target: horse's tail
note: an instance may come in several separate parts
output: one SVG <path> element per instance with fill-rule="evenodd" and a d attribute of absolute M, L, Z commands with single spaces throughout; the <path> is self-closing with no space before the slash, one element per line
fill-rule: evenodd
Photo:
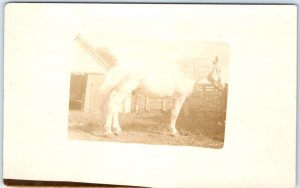
<path fill-rule="evenodd" d="M 126 75 L 124 75 L 124 71 L 122 71 L 122 67 L 118 66 L 116 66 L 109 70 L 109 71 L 105 76 L 104 80 L 100 87 L 99 91 L 100 95 L 100 104 L 101 112 L 104 113 L 105 113 L 107 103 L 110 95 L 112 91 L 119 87 L 120 84 Z"/>
<path fill-rule="evenodd" d="M 102 114 L 105 113 L 106 105 L 108 98 L 111 92 L 115 86 L 114 85 L 116 84 L 114 84 L 110 75 L 111 74 L 106 74 L 104 80 L 99 89 L 100 101 L 100 110 Z"/>

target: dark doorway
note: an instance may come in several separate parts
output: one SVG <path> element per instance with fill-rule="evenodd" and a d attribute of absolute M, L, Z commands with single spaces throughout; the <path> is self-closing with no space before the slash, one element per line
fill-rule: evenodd
<path fill-rule="evenodd" d="M 78 74 L 72 73 L 71 76 L 70 88 L 69 109 L 74 110 L 83 110 L 84 106 L 86 89 L 87 83 L 87 78 L 88 78 L 87 74 Z"/>

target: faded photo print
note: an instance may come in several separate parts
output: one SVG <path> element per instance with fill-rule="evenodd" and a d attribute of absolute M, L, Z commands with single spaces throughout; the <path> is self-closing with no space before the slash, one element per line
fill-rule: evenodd
<path fill-rule="evenodd" d="M 92 141 L 104 141 L 130 143 L 191 146 L 213 148 L 222 148 L 224 141 L 224 136 L 226 124 L 226 114 L 228 82 L 229 44 L 219 41 L 202 41 L 195 36 L 188 38 L 183 32 L 171 37 L 159 31 L 164 28 L 162 23 L 150 19 L 148 24 L 157 24 L 157 33 L 152 35 L 148 33 L 141 33 L 123 34 L 117 31 L 110 33 L 102 34 L 102 28 L 100 22 L 98 30 L 94 32 L 78 33 L 74 38 L 74 46 L 76 46 L 76 56 L 70 78 L 69 119 L 68 135 L 70 139 Z M 185 22 L 176 22 L 176 24 L 185 24 Z M 142 20 L 134 20 L 139 24 Z M 132 27 L 133 31 L 138 28 Z"/>
<path fill-rule="evenodd" d="M 152 187 L 295 187 L 296 124 L 297 16 L 297 5 L 270 5 L 154 3 L 9 3 L 5 4 L 4 46 L 3 178 L 7 180 L 30 180 L 46 182 L 79 182 L 93 186 L 103 185 Z"/>

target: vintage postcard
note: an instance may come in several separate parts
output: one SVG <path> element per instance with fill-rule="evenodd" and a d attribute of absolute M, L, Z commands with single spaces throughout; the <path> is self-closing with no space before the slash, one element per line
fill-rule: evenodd
<path fill-rule="evenodd" d="M 4 49 L 4 180 L 53 181 L 152 187 L 291 187 L 295 186 L 296 116 L 297 16 L 297 7 L 292 5 L 215 5 L 193 4 L 143 4 L 101 3 L 90 4 L 36 3 L 10 3 L 5 6 Z"/>

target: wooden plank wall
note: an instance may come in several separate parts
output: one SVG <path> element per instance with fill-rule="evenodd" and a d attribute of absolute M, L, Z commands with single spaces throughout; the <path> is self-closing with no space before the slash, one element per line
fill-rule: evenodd
<path fill-rule="evenodd" d="M 103 83 L 105 76 L 104 74 L 94 74 L 90 73 L 88 74 L 87 75 L 88 79 L 87 80 L 87 86 L 85 92 L 85 100 L 84 111 L 87 112 L 100 112 L 101 108 L 100 109 L 101 99 L 99 96 L 99 89 L 101 84 Z"/>
<path fill-rule="evenodd" d="M 70 91 L 69 104 L 69 108 L 73 110 L 83 110 L 85 103 L 85 92 L 87 85 L 87 75 L 77 74 L 71 74 L 70 81 Z"/>

